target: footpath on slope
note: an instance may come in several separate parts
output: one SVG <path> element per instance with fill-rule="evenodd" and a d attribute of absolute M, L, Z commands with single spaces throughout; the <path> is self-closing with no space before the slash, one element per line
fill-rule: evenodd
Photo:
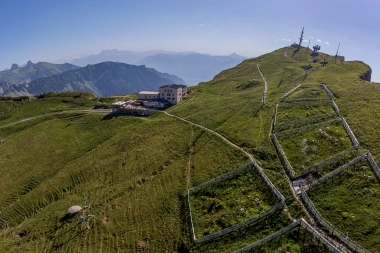
<path fill-rule="evenodd" d="M 180 120 L 188 123 L 199 127 L 214 134 L 223 140 L 230 145 L 242 151 L 250 160 L 251 161 L 255 161 L 254 157 L 249 153 L 242 148 L 232 142 L 222 135 L 212 130 L 201 125 L 190 121 L 175 115 L 169 113 L 165 111 L 164 112 L 165 114 L 169 116 L 174 117 Z"/>
<path fill-rule="evenodd" d="M 284 56 L 292 61 L 296 63 L 300 63 L 299 62 L 293 59 L 288 57 L 287 55 L 288 47 L 286 47 L 284 52 Z"/>
<path fill-rule="evenodd" d="M 42 114 L 37 116 L 34 116 L 22 119 L 19 120 L 2 126 L 0 126 L 0 129 L 3 128 L 7 127 L 20 123 L 47 116 L 56 115 L 60 114 L 78 112 L 89 113 L 108 114 L 112 111 L 111 110 L 105 109 L 88 109 L 86 110 L 70 110 L 55 112 Z"/>

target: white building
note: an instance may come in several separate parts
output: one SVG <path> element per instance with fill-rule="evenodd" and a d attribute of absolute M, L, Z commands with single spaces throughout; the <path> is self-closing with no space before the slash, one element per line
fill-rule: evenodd
<path fill-rule="evenodd" d="M 155 99 L 159 99 L 160 97 L 160 93 L 155 91 L 140 91 L 138 94 L 138 99 L 140 100 Z"/>
<path fill-rule="evenodd" d="M 187 86 L 183 85 L 172 84 L 168 85 L 165 85 L 160 87 L 159 90 L 159 97 L 166 100 L 171 104 L 177 104 L 182 101 L 184 96 L 186 96 L 187 92 Z"/>

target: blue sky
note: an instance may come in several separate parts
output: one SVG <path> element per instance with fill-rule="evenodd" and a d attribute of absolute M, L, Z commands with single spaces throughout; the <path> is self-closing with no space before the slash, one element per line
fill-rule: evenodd
<path fill-rule="evenodd" d="M 2 22 L 0 40 L 0 69 L 9 68 L 12 63 L 22 64 L 29 60 L 33 62 L 44 61 L 54 61 L 58 59 L 97 53 L 105 49 L 116 49 L 143 51 L 153 49 L 160 49 L 174 51 L 193 51 L 204 53 L 222 55 L 230 54 L 234 52 L 249 57 L 257 56 L 290 44 L 298 40 L 302 27 L 305 27 L 305 39 L 311 38 L 311 45 L 317 44 L 321 45 L 321 51 L 335 55 L 339 42 L 341 43 L 340 52 L 349 60 L 362 60 L 371 66 L 373 71 L 372 77 L 374 81 L 380 82 L 380 51 L 378 47 L 380 40 L 380 0 L 323 0 L 317 1 L 283 0 L 122 0 L 74 0 L 56 1 L 46 0 L 0 0 L 1 18 Z"/>

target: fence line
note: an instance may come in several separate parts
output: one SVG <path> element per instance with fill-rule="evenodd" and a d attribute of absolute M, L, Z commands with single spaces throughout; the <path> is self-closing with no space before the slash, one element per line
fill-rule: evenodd
<path fill-rule="evenodd" d="M 280 108 L 288 108 L 292 107 L 310 105 L 314 106 L 327 105 L 332 105 L 332 100 L 324 100 L 326 99 L 321 100 L 317 100 L 313 99 L 314 100 L 303 100 L 299 101 L 297 100 L 293 100 L 282 102 L 279 105 Z"/>
<path fill-rule="evenodd" d="M 365 153 L 361 155 L 352 160 L 336 169 L 328 174 L 320 178 L 309 185 L 309 190 L 314 188 L 319 185 L 324 183 L 328 180 L 341 173 L 348 168 L 357 163 L 367 158 L 367 153 Z"/>
<path fill-rule="evenodd" d="M 267 82 L 260 68 L 259 69 L 259 64 L 257 64 L 257 68 L 261 75 L 264 82 L 264 90 L 262 96 L 262 103 L 265 103 L 266 98 L 267 94 L 268 86 Z"/>
<path fill-rule="evenodd" d="M 293 134 L 297 133 L 301 133 L 305 131 L 319 127 L 325 126 L 326 125 L 330 125 L 335 123 L 342 122 L 342 119 L 340 118 L 336 118 L 338 119 L 328 120 L 330 121 L 321 122 L 316 124 L 310 125 L 304 127 L 293 129 L 287 130 L 273 134 L 277 136 L 275 137 L 279 137 L 285 135 Z"/>
<path fill-rule="evenodd" d="M 223 181 L 232 178 L 237 175 L 239 175 L 253 168 L 253 166 L 252 162 L 251 162 L 247 164 L 231 171 L 225 174 L 219 176 L 211 180 L 194 187 L 189 189 L 190 192 L 196 192 L 206 188 L 221 181 Z"/>
<path fill-rule="evenodd" d="M 332 93 L 325 84 L 322 83 L 321 86 L 322 90 L 323 88 L 332 100 L 334 97 L 334 95 Z"/>
<path fill-rule="evenodd" d="M 188 194 L 187 198 L 188 202 L 188 206 L 190 211 L 190 217 L 192 232 L 193 236 L 193 240 L 195 240 L 196 239 L 194 227 L 194 223 L 193 222 L 191 209 L 190 202 L 190 192 L 188 188 Z"/>
<path fill-rule="evenodd" d="M 323 121 L 328 121 L 337 116 L 336 113 L 329 113 L 331 114 L 327 114 L 310 117 L 302 119 L 295 120 L 293 121 L 289 121 L 285 123 L 282 123 L 275 125 L 275 130 L 278 132 L 282 132 L 296 127 L 299 128 L 308 124 L 309 125 L 313 124 L 314 125 Z"/>
<path fill-rule="evenodd" d="M 246 252 L 250 250 L 263 245 L 264 244 L 276 239 L 277 238 L 290 231 L 297 227 L 301 226 L 302 227 L 325 245 L 331 252 L 336 253 L 341 253 L 341 251 L 339 250 L 322 236 L 313 228 L 302 218 L 295 221 L 291 224 L 284 228 L 256 242 L 244 247 L 232 252 L 233 253 L 239 253 Z"/>
<path fill-rule="evenodd" d="M 359 145 L 359 143 L 352 131 L 347 122 L 345 119 L 346 118 L 342 118 L 342 122 L 344 127 L 346 131 L 349 135 L 352 142 L 355 148 L 357 149 Z"/>
<path fill-rule="evenodd" d="M 343 151 L 333 156 L 318 163 L 310 167 L 303 170 L 299 176 L 302 176 L 311 172 L 314 172 L 318 170 L 319 168 L 331 163 L 342 158 L 343 155 L 350 152 L 356 151 L 357 150 L 353 147 L 350 147 L 350 148 Z"/>
<path fill-rule="evenodd" d="M 343 253 L 333 245 L 322 236 L 312 227 L 302 218 L 301 219 L 301 225 L 308 231 L 312 233 L 314 234 L 312 235 L 316 235 L 316 237 L 334 253 Z"/>
<path fill-rule="evenodd" d="M 300 83 L 299 85 L 295 87 L 280 98 L 280 101 L 282 101 L 292 93 L 298 88 L 302 85 Z"/>
<path fill-rule="evenodd" d="M 256 168 L 258 172 L 264 180 L 269 187 L 270 187 L 272 191 L 277 197 L 281 202 L 285 202 L 285 198 L 284 197 L 279 191 L 273 184 L 263 171 L 263 169 L 259 166 L 255 160 L 254 159 L 253 164 Z"/>
<path fill-rule="evenodd" d="M 274 119 L 273 126 L 275 126 L 277 121 L 277 117 L 278 109 L 279 104 L 277 103 L 275 108 Z"/>
<path fill-rule="evenodd" d="M 294 170 L 293 169 L 287 158 L 280 145 L 276 136 L 276 134 L 273 134 L 271 138 L 277 152 L 281 162 L 283 166 L 287 171 L 290 178 L 294 178 L 295 176 Z"/>
<path fill-rule="evenodd" d="M 254 243 L 244 247 L 232 252 L 233 253 L 240 253 L 248 251 L 254 248 L 262 245 L 270 241 L 275 239 L 280 236 L 297 227 L 300 226 L 301 222 L 301 219 L 300 219 L 296 221 L 284 228 Z"/>
<path fill-rule="evenodd" d="M 223 175 L 217 177 L 207 182 L 201 184 L 188 190 L 188 203 L 190 211 L 192 228 L 194 242 L 197 243 L 205 242 L 217 238 L 233 231 L 235 231 L 250 225 L 250 224 L 275 212 L 278 210 L 282 209 L 285 203 L 285 198 L 272 183 L 255 160 L 245 165 Z M 267 185 L 272 191 L 275 195 L 278 198 L 279 202 L 266 211 L 262 212 L 255 216 L 250 218 L 243 222 L 239 223 L 217 232 L 197 239 L 196 236 L 192 216 L 190 198 L 190 194 L 200 191 L 215 184 L 232 178 L 237 175 L 240 175 L 250 170 L 252 170 L 260 175 Z"/>
<path fill-rule="evenodd" d="M 222 236 L 228 233 L 239 230 L 240 229 L 248 226 L 256 221 L 261 219 L 271 214 L 272 214 L 278 210 L 282 210 L 284 205 L 284 202 L 280 202 L 263 212 L 262 212 L 255 216 L 250 218 L 247 220 L 243 222 L 239 223 L 227 228 L 212 234 L 196 239 L 195 233 L 194 236 L 195 240 L 193 241 L 196 243 L 200 243 L 204 242 L 209 241 Z"/>
<path fill-rule="evenodd" d="M 331 100 L 331 103 L 334 110 L 338 116 L 340 115 L 340 111 L 334 100 Z"/>
<path fill-rule="evenodd" d="M 302 84 L 302 87 L 309 88 L 316 86 L 318 86 L 322 88 L 321 85 L 322 84 L 316 83 L 312 84 L 314 83 L 310 83 L 308 84 Z"/>
<path fill-rule="evenodd" d="M 341 232 L 333 226 L 333 225 L 320 215 L 316 208 L 307 195 L 302 189 L 301 192 L 301 197 L 310 213 L 315 217 L 319 224 L 327 229 L 329 233 L 330 233 L 340 239 L 347 247 L 356 252 L 361 253 L 370 253 L 370 252 L 351 240 L 348 236 Z"/>
<path fill-rule="evenodd" d="M 368 151 L 367 154 L 367 159 L 370 165 L 370 166 L 375 174 L 378 180 L 380 181 L 380 170 L 377 164 L 373 158 L 372 154 Z"/>

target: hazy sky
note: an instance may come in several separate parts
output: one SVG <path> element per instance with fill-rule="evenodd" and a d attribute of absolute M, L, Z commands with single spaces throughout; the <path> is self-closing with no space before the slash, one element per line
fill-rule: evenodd
<path fill-rule="evenodd" d="M 294 0 L 136 0 L 61 0 L 0 0 L 1 19 L 0 48 L 0 70 L 10 67 L 12 63 L 22 64 L 29 60 L 33 62 L 44 61 L 54 61 L 58 59 L 98 53 L 102 50 L 115 48 L 141 51 L 153 49 L 161 49 L 173 51 L 193 51 L 204 53 L 223 55 L 235 53 L 250 57 L 257 56 L 290 44 L 298 40 L 302 27 L 305 27 L 304 37 L 311 40 L 311 45 L 317 44 L 321 45 L 321 51 L 335 55 L 339 42 L 341 42 L 340 52 L 349 60 L 361 60 L 369 64 L 373 69 L 372 79 L 380 83 L 380 51 L 378 46 L 380 41 L 380 0 L 322 0 L 318 1 Z"/>

